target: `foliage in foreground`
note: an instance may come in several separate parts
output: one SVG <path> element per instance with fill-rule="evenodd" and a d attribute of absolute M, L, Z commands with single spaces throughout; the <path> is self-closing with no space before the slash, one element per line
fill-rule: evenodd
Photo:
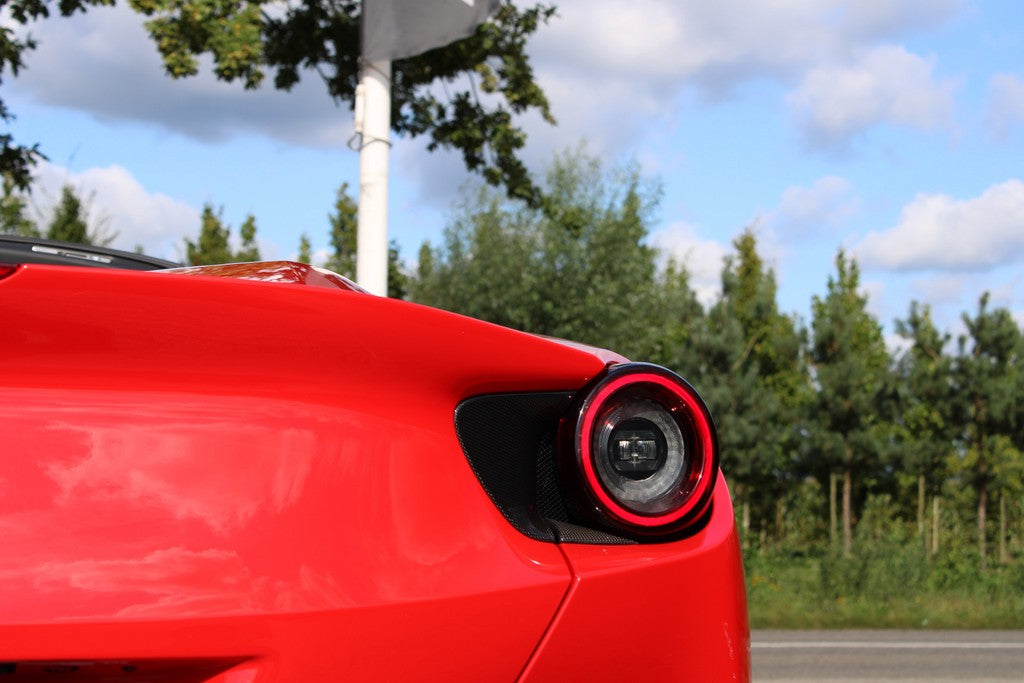
<path fill-rule="evenodd" d="M 428 136 L 428 149 L 449 149 L 460 153 L 468 170 L 479 173 L 489 184 L 503 186 L 508 194 L 539 206 L 541 198 L 520 156 L 527 136 L 515 117 L 532 111 L 550 123 L 555 122 L 544 91 L 535 82 L 527 45 L 533 34 L 555 14 L 552 5 L 503 2 L 495 15 L 466 39 L 408 58 L 395 60 L 392 67 L 392 131 L 409 137 Z M 167 74 L 175 79 L 196 75 L 202 58 L 208 58 L 217 79 L 257 89 L 270 73 L 275 88 L 288 91 L 303 78 L 319 78 L 330 98 L 353 108 L 360 67 L 360 22 L 363 4 L 357 0 L 314 0 L 284 4 L 270 0 L 128 0 L 125 4 L 144 18 L 144 25 L 162 58 Z M 97 6 L 114 5 L 116 0 L 0 0 L 5 20 L 0 29 L 0 77 L 17 76 L 36 43 L 31 36 L 21 37 L 18 29 L 57 15 L 104 11 Z M 8 132 L 0 135 L 0 170 L 22 191 L 31 184 L 31 167 L 43 156 L 36 145 L 18 144 Z M 0 98 L 0 122 L 9 122 L 14 116 Z"/>
<path fill-rule="evenodd" d="M 839 547 L 819 547 L 807 554 L 780 547 L 765 550 L 750 549 L 744 554 L 751 628 L 926 628 L 945 629 L 994 628 L 1017 629 L 1024 623 L 1024 564 L 1014 563 L 981 569 L 974 547 L 962 547 L 933 557 L 909 529 L 892 529 L 886 534 L 857 533 L 848 558 Z M 862 520 L 858 532 L 866 525 Z"/>

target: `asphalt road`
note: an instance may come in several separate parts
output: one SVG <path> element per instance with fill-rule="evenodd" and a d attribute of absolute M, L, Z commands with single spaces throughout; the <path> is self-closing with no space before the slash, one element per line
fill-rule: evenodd
<path fill-rule="evenodd" d="M 1024 631 L 930 631 L 859 630 L 855 631 L 754 631 L 751 635 L 753 682 L 818 681 L 841 682 L 864 681 L 937 682 L 964 682 L 1013 681 L 1024 682 Z"/>

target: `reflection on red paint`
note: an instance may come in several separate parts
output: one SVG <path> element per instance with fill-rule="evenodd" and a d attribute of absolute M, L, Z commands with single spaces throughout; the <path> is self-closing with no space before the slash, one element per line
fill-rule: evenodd
<path fill-rule="evenodd" d="M 309 267 L 247 265 L 263 282 L 172 274 L 26 266 L 0 284 L 0 302 L 9 323 L 0 341 L 0 662 L 23 666 L 80 664 L 78 673 L 114 665 L 185 667 L 179 677 L 151 675 L 148 680 L 249 683 L 366 679 L 513 680 L 525 673 L 535 653 L 548 655 L 536 668 L 564 678 L 600 676 L 552 645 L 552 619 L 576 624 L 558 638 L 596 643 L 597 605 L 614 603 L 631 570 L 650 565 L 649 578 L 670 583 L 672 567 L 699 570 L 701 576 L 728 575 L 736 563 L 736 548 L 695 537 L 654 551 L 636 546 L 575 552 L 522 536 L 499 514 L 469 467 L 455 433 L 452 414 L 460 400 L 479 393 L 574 390 L 603 370 L 605 356 L 403 302 L 352 294 L 350 286 L 279 287 L 272 281 L 315 279 Z M 698 620 L 680 621 L 678 612 L 654 616 L 683 642 L 738 614 L 736 603 L 707 601 Z M 725 511 L 716 537 L 726 538 L 733 518 Z M 138 680 L 122 670 L 102 680 Z M 617 558 L 612 565 L 591 559 L 593 554 Z"/>
<path fill-rule="evenodd" d="M 238 263 L 201 266 L 191 266 L 160 271 L 164 273 L 183 275 L 196 275 L 233 278 L 237 279 L 332 288 L 365 293 L 367 292 L 352 281 L 332 271 L 303 263 L 288 261 L 269 261 L 267 262 Z"/>

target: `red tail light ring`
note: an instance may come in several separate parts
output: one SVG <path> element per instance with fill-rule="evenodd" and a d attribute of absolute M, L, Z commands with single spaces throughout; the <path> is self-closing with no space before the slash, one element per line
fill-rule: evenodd
<path fill-rule="evenodd" d="M 714 424 L 707 407 L 690 384 L 664 368 L 643 363 L 614 366 L 587 391 L 563 430 L 563 468 L 572 480 L 569 484 L 583 513 L 597 515 L 600 522 L 640 535 L 667 534 L 681 530 L 700 517 L 708 508 L 718 471 L 718 447 Z"/>

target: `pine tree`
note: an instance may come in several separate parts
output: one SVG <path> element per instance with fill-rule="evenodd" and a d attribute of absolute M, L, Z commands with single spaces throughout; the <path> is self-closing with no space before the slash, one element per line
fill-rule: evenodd
<path fill-rule="evenodd" d="M 186 238 L 186 258 L 189 265 L 207 265 L 238 262 L 259 261 L 260 255 L 256 241 L 256 228 L 255 218 L 251 215 L 247 216 L 240 229 L 241 247 L 237 252 L 231 249 L 231 228 L 223 222 L 221 209 L 215 212 L 211 204 L 205 204 L 202 212 L 200 230 L 197 240 L 193 241 Z"/>
<path fill-rule="evenodd" d="M 260 261 L 260 253 L 256 241 L 256 224 L 254 216 L 250 214 L 246 218 L 240 228 L 241 248 L 234 254 L 234 260 L 240 262 Z"/>
<path fill-rule="evenodd" d="M 61 198 L 55 209 L 46 234 L 46 238 L 82 244 L 91 244 L 85 212 L 82 202 L 75 191 L 68 185 L 63 185 L 61 194 Z"/>
<path fill-rule="evenodd" d="M 409 289 L 409 277 L 402 263 L 398 244 L 395 240 L 391 240 L 389 244 L 388 255 L 388 265 L 387 296 L 391 298 L 400 299 L 406 299 Z"/>
<path fill-rule="evenodd" d="M 195 242 L 186 238 L 186 254 L 187 262 L 191 265 L 210 265 L 230 262 L 232 255 L 229 245 L 230 231 L 222 222 L 221 218 L 222 210 L 215 213 L 211 205 L 205 204 L 202 212 L 199 236 Z"/>
<path fill-rule="evenodd" d="M 924 547 L 934 553 L 938 551 L 938 501 L 934 499 L 941 494 L 941 488 L 948 475 L 947 462 L 951 455 L 959 421 L 962 416 L 957 395 L 951 380 L 952 358 L 945 351 L 951 336 L 939 332 L 933 323 L 929 307 L 913 301 L 906 320 L 896 320 L 896 331 L 912 345 L 898 361 L 899 385 L 899 437 L 903 471 L 914 474 L 917 486 L 917 500 L 916 513 L 918 529 Z M 933 497 L 931 538 L 925 521 L 928 495 Z"/>
<path fill-rule="evenodd" d="M 823 298 L 813 297 L 813 331 L 812 360 L 817 389 L 817 413 L 820 421 L 815 431 L 818 437 L 818 454 L 831 471 L 837 471 L 842 477 L 842 544 L 844 556 L 849 556 L 852 548 L 853 492 L 854 478 L 868 473 L 878 466 L 884 452 L 886 392 L 888 388 L 888 355 L 879 324 L 867 310 L 867 299 L 859 291 L 859 267 L 840 250 L 836 258 L 836 275 L 828 279 L 828 294 Z"/>
<path fill-rule="evenodd" d="M 105 219 L 93 219 L 90 208 L 91 198 L 83 200 L 71 185 L 63 185 L 61 193 L 61 199 L 56 205 L 46 233 L 46 238 L 87 245 L 108 246 L 118 235 L 105 229 Z"/>
<path fill-rule="evenodd" d="M 18 191 L 14 180 L 5 174 L 2 183 L 2 196 L 0 196 L 0 234 L 30 237 L 40 237 L 39 231 L 34 222 L 26 214 L 27 205 L 24 196 Z"/>
<path fill-rule="evenodd" d="M 352 280 L 356 279 L 358 216 L 358 207 L 356 201 L 350 196 L 348 182 L 341 184 L 337 191 L 334 212 L 328 215 L 330 226 L 330 241 L 334 252 L 323 266 L 338 273 Z M 409 294 L 409 278 L 401 259 L 399 245 L 392 239 L 388 246 L 388 280 L 387 295 L 392 298 L 404 299 Z"/>
<path fill-rule="evenodd" d="M 696 374 L 718 424 L 723 456 L 723 469 L 729 472 L 741 514 L 741 527 L 748 532 L 752 513 L 763 531 L 784 519 L 784 496 L 792 486 L 791 466 L 794 455 L 799 449 L 797 424 L 809 396 L 801 349 L 801 339 L 793 320 L 781 314 L 777 308 L 775 274 L 764 263 L 757 251 L 756 236 L 749 228 L 733 241 L 736 254 L 727 258 L 722 273 L 722 295 L 706 316 L 700 339 L 698 356 L 702 361 L 701 370 Z"/>
<path fill-rule="evenodd" d="M 298 254 L 296 258 L 300 262 L 310 264 L 312 263 L 311 243 L 307 234 L 303 233 L 300 237 L 300 240 Z"/>
<path fill-rule="evenodd" d="M 954 463 L 976 494 L 977 545 L 981 566 L 986 567 L 988 560 L 987 537 L 987 517 L 991 490 L 1006 484 L 999 479 L 1000 474 L 1019 479 L 1021 453 L 1015 440 L 1015 423 L 1020 412 L 1019 401 L 1014 389 L 1021 386 L 1022 341 L 1020 331 L 1009 311 L 1002 308 L 992 311 L 988 309 L 989 295 L 987 291 L 980 299 L 976 315 L 972 318 L 965 313 L 962 318 L 969 334 L 959 337 L 959 351 L 955 370 L 959 397 L 965 401 L 966 427 L 963 437 L 965 448 L 961 457 L 954 459 Z"/>
<path fill-rule="evenodd" d="M 333 252 L 326 263 L 325 267 L 346 277 L 354 280 L 356 276 L 356 256 L 358 208 L 356 202 L 349 194 L 349 187 L 347 182 L 341 185 L 337 191 L 334 212 L 328 215 L 330 227 L 330 240 Z"/>

